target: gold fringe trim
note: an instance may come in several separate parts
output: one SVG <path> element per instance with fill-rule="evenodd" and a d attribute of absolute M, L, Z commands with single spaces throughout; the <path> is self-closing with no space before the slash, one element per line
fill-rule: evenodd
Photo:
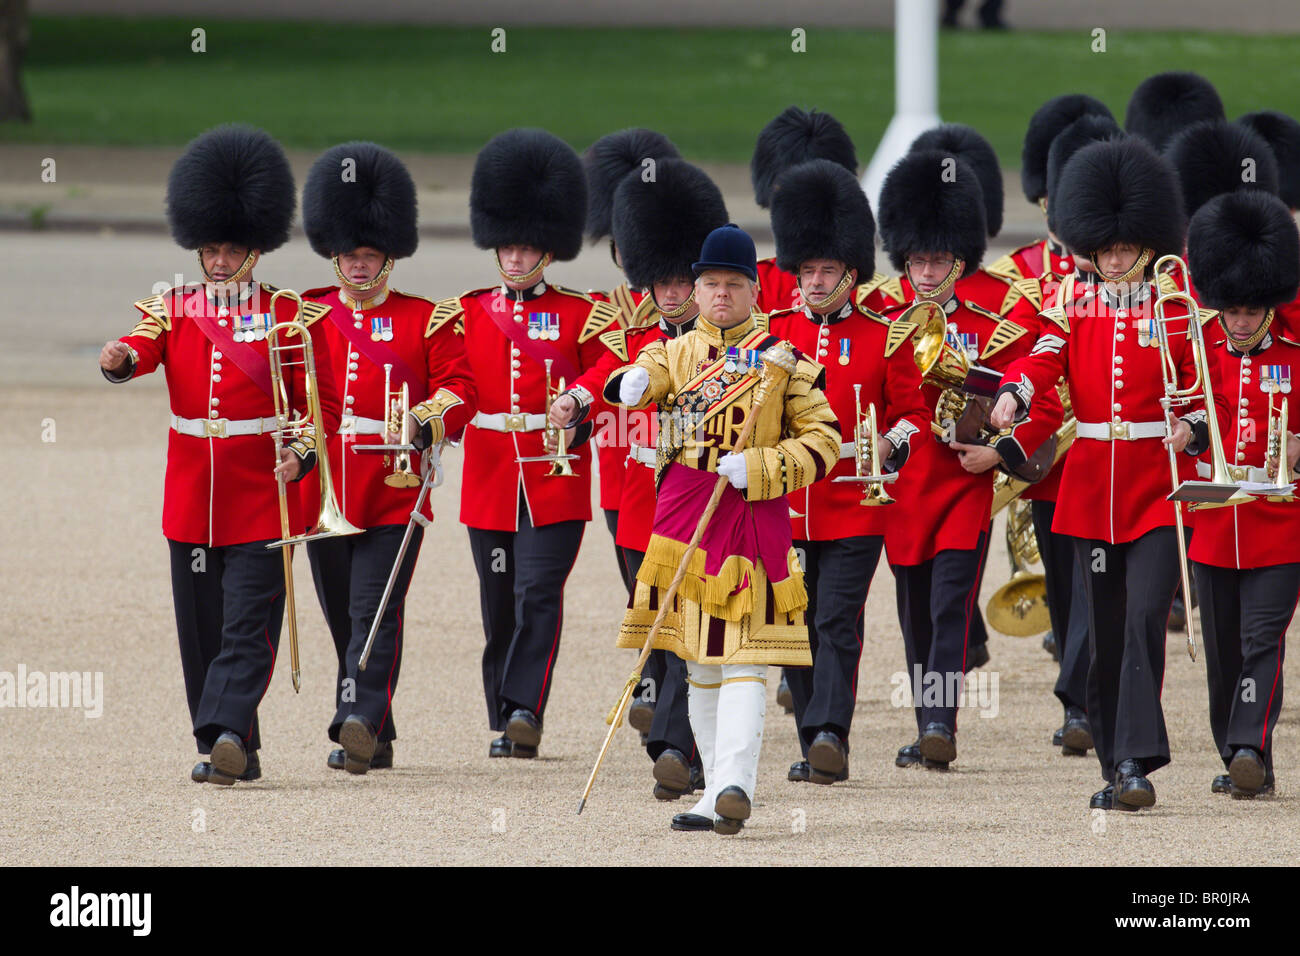
<path fill-rule="evenodd" d="M 753 583 L 756 577 L 754 565 L 749 559 L 736 555 L 727 558 L 716 575 L 704 573 L 708 553 L 698 547 L 692 555 L 678 592 L 680 597 L 700 605 L 709 615 L 731 621 L 738 621 L 753 611 Z M 679 568 L 687 544 L 657 535 L 652 535 L 637 579 L 647 585 L 664 590 L 669 587 Z M 795 552 L 792 547 L 787 554 L 788 576 L 785 580 L 771 583 L 776 611 L 787 615 L 805 609 L 808 603 L 807 591 Z M 751 584 L 740 591 L 736 591 L 747 576 Z"/>

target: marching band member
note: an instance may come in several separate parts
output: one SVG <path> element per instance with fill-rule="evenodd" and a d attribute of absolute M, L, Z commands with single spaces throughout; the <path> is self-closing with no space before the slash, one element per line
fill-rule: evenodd
<path fill-rule="evenodd" d="M 1248 127 L 1266 140 L 1278 165 L 1279 179 L 1279 196 L 1293 214 L 1300 208 L 1300 122 L 1285 114 L 1270 109 L 1242 115 L 1236 122 Z M 1292 339 L 1300 340 L 1300 298 L 1278 306 L 1275 311 L 1275 321 Z"/>
<path fill-rule="evenodd" d="M 612 231 L 629 284 L 651 290 L 645 299 L 655 307 L 656 324 L 640 328 L 610 330 L 600 336 L 610 351 L 576 382 L 584 392 L 602 393 L 605 380 L 652 343 L 677 339 L 694 329 L 699 311 L 690 269 L 710 231 L 728 222 L 722 193 L 703 171 L 679 159 L 665 159 L 658 164 L 654 179 L 629 175 L 618 187 L 613 202 Z M 644 731 L 647 753 L 653 761 L 654 795 L 661 800 L 674 800 L 704 786 L 702 765 L 687 713 L 686 666 L 678 656 L 657 648 L 650 655 L 630 715 L 642 704 L 651 718 Z M 634 581 L 646 555 L 654 513 L 657 434 L 657 407 L 652 405 L 640 410 L 620 410 L 629 445 L 616 540 L 627 575 Z M 569 391 L 552 405 L 551 422 L 559 426 L 586 419 L 591 410 Z"/>
<path fill-rule="evenodd" d="M 407 524 L 419 493 L 420 455 L 412 454 L 405 472 L 396 476 L 387 456 L 353 453 L 353 447 L 382 443 L 390 415 L 390 392 L 408 388 L 411 435 L 424 447 L 460 433 L 476 408 L 476 390 L 466 361 L 461 325 L 427 298 L 397 291 L 388 282 L 396 260 L 412 256 L 418 244 L 415 186 L 406 167 L 389 151 L 371 143 L 353 142 L 332 147 L 318 158 L 307 177 L 303 201 L 304 226 L 313 251 L 331 261 L 338 284 L 309 291 L 304 296 L 331 308 L 325 326 L 342 393 L 343 415 L 339 433 L 329 435 L 328 450 L 334 485 L 345 518 L 364 532 L 307 543 L 316 591 L 333 639 L 338 665 L 334 715 L 328 727 L 328 738 L 342 746 L 329 754 L 328 766 L 363 775 L 370 768 L 391 768 L 396 734 L 392 705 L 400 670 L 404 634 L 405 598 L 418 556 L 424 528 L 416 522 L 365 670 L 357 667 L 389 575 L 397 561 Z M 319 508 L 319 491 L 302 495 L 304 517 L 311 523 Z"/>
<path fill-rule="evenodd" d="M 672 582 L 719 474 L 729 480 L 657 640 L 687 663 L 690 723 L 703 760 L 706 791 L 691 811 L 674 817 L 673 829 L 738 833 L 751 813 L 764 720 L 767 665 L 811 665 L 802 612 L 808 600 L 791 542 L 786 495 L 826 475 L 839 459 L 840 436 L 822 390 L 823 367 L 791 350 L 787 377 L 759 411 L 747 448 L 733 449 L 758 394 L 757 377 L 746 370 L 763 366 L 765 350 L 784 343 L 761 327 L 753 308 L 758 274 L 754 244 L 745 232 L 729 223 L 709 234 L 693 267 L 700 312 L 695 329 L 680 337 L 646 345 L 632 364 L 617 371 L 606 384 L 606 393 L 632 409 L 655 404 L 673 409 L 658 433 L 658 493 L 653 531 L 619 644 L 640 647 L 656 614 L 656 603 Z"/>
<path fill-rule="evenodd" d="M 282 536 L 276 476 L 284 479 L 288 511 L 295 524 L 299 513 L 297 482 L 316 465 L 315 434 L 311 428 L 284 446 L 277 464 L 271 433 L 277 426 L 267 342 L 270 326 L 295 319 L 296 305 L 284 298 L 271 305 L 272 287 L 252 280 L 258 258 L 287 241 L 294 207 L 294 186 L 290 167 L 279 144 L 262 131 L 242 126 L 221 126 L 194 139 L 170 171 L 166 210 L 173 239 L 182 247 L 197 250 L 203 281 L 166 290 L 134 303 L 141 314 L 133 332 L 104 346 L 98 363 L 109 382 L 124 382 L 164 368 L 172 413 L 167 459 L 162 525 L 171 553 L 171 579 L 186 692 L 199 754 L 212 756 L 192 769 L 192 780 L 224 785 L 260 778 L 258 708 L 272 675 L 284 613 L 285 585 L 281 549 L 266 546 Z M 312 426 L 332 433 L 339 421 L 339 404 L 330 369 L 328 344 L 319 321 L 329 307 L 305 301 L 300 320 L 308 326 L 315 355 L 322 421 Z M 299 414 L 306 409 L 306 385 L 301 362 L 285 374 L 290 404 Z"/>
<path fill-rule="evenodd" d="M 1127 105 L 1124 124 L 1124 132 L 1143 139 L 1158 152 L 1162 152 L 1173 138 L 1188 125 L 1201 120 L 1226 118 L 1221 98 L 1213 84 L 1195 72 L 1171 71 L 1152 75 L 1136 87 Z"/>
<path fill-rule="evenodd" d="M 872 435 L 883 470 L 894 473 L 905 464 L 914 445 L 928 440 L 929 411 L 924 404 L 907 323 L 893 323 L 856 302 L 856 287 L 875 274 L 874 220 L 868 200 L 853 174 L 828 160 L 810 160 L 781 174 L 771 205 L 778 267 L 797 276 L 803 307 L 772 313 L 770 331 L 825 366 L 825 393 L 847 442 L 840 445 L 840 460 L 824 478 L 790 495 L 794 544 L 802 557 L 808 593 L 807 616 L 812 668 L 787 668 L 803 759 L 791 766 L 788 779 L 825 784 L 847 779 L 849 741 L 864 634 L 863 613 L 868 590 L 882 551 L 890 508 L 861 506 L 868 489 L 859 483 L 835 482 L 836 477 L 855 475 L 859 452 L 853 437 L 858 407 L 875 406 L 880 432 Z"/>
<path fill-rule="evenodd" d="M 1043 310 L 1043 330 L 1031 354 L 1007 368 L 992 417 L 994 427 L 1007 427 L 1023 412 L 1055 394 L 1055 383 L 1064 374 L 1077 421 L 1077 436 L 1063 477 L 1053 530 L 1075 537 L 1076 561 L 1084 568 L 1089 622 L 1088 718 L 1106 787 L 1091 797 L 1092 808 L 1135 810 L 1155 803 L 1155 790 L 1146 776 L 1169 762 L 1169 744 L 1159 697 L 1165 662 L 1165 626 L 1178 578 L 1174 506 L 1168 500 L 1169 452 L 1197 452 L 1209 443 L 1204 408 L 1193 408 L 1176 421 L 1165 422 L 1162 353 L 1152 325 L 1157 288 L 1151 270 L 1160 256 L 1182 251 L 1185 221 L 1174 169 L 1141 140 L 1127 137 L 1083 146 L 1067 163 L 1051 200 L 1057 233 L 1076 256 L 1091 260 L 1101 280 L 1093 286 L 1066 280 L 1058 305 Z M 1185 334 L 1178 334 L 1179 315 L 1185 332 L 1187 311 L 1170 307 L 1170 350 L 1181 388 L 1195 379 L 1194 356 Z M 1190 456 L 1183 456 L 1182 475 L 1192 477 Z"/>
<path fill-rule="evenodd" d="M 1022 423 L 990 444 L 950 441 L 946 445 L 932 436 L 913 445 L 912 455 L 891 492 L 898 501 L 885 527 L 885 548 L 894 575 L 918 733 L 917 741 L 898 750 L 896 766 L 946 770 L 956 755 L 956 715 L 964 674 L 971 668 L 968 659 L 990 526 L 994 467 L 1021 468 L 1061 422 L 1059 405 Z M 948 342 L 970 361 L 998 371 L 1029 350 L 1039 326 L 1028 298 L 1016 297 L 1005 317 L 961 295 L 960 278 L 973 275 L 983 284 L 992 278 L 976 273 L 988 241 L 982 188 L 975 171 L 964 161 L 940 150 L 919 150 L 904 157 L 887 175 L 881 194 L 880 232 L 894 267 L 904 274 L 918 301 L 933 302 L 946 314 Z M 944 390 L 928 382 L 922 391 L 928 408 L 936 409 Z M 885 315 L 898 321 L 902 310 L 894 310 Z"/>
<path fill-rule="evenodd" d="M 1274 792 L 1273 735 L 1282 704 L 1285 638 L 1300 592 L 1300 513 L 1294 500 L 1257 500 L 1251 504 L 1199 512 L 1189 552 L 1198 584 L 1213 740 L 1228 773 L 1213 780 L 1212 791 L 1249 799 Z M 1278 485 L 1278 461 L 1293 476 L 1300 456 L 1300 440 L 1292 429 L 1300 417 L 1300 401 L 1293 392 L 1293 369 L 1300 369 L 1300 343 L 1274 324 L 1276 306 L 1295 299 L 1300 281 L 1300 235 L 1284 203 L 1262 191 L 1238 190 L 1207 201 L 1192 219 L 1188 241 L 1188 261 L 1200 301 L 1218 312 L 1217 322 L 1205 324 L 1207 345 L 1219 353 L 1211 387 L 1238 411 L 1223 439 L 1233 480 Z M 1284 436 L 1282 422 L 1270 409 L 1287 410 Z"/>
<path fill-rule="evenodd" d="M 570 261 L 580 252 L 586 209 L 586 183 L 580 159 L 568 145 L 542 129 L 512 129 L 491 139 L 478 154 L 470 184 L 471 237 L 478 248 L 493 250 L 502 283 L 441 301 L 438 308 L 462 325 L 480 408 L 466 429 L 460 519 L 467 527 L 478 580 L 486 643 L 481 667 L 490 728 L 500 734 L 489 748 L 490 757 L 536 757 L 559 648 L 563 619 L 563 590 L 591 516 L 590 493 L 592 458 L 585 436 L 576 432 L 569 444 L 572 476 L 549 475 L 569 460 L 542 461 L 549 453 L 543 436 L 554 391 L 596 363 L 607 348 L 595 337 L 580 343 L 583 330 L 595 324 L 607 326 L 617 307 L 544 281 L 544 270 L 553 260 Z"/>

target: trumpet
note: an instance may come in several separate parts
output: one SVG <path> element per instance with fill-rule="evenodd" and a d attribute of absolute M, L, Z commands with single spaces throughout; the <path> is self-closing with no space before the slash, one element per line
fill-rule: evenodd
<path fill-rule="evenodd" d="M 409 383 L 403 382 L 398 390 L 391 389 L 391 364 L 385 363 L 385 413 L 383 417 L 388 432 L 399 436 L 399 444 L 388 448 L 396 451 L 394 472 L 383 479 L 387 486 L 401 488 L 415 487 L 421 484 L 421 478 L 411 470 L 411 452 L 413 448 L 408 417 L 410 408 Z M 383 463 L 388 464 L 387 453 Z"/>
<path fill-rule="evenodd" d="M 277 474 L 281 539 L 268 544 L 268 548 L 280 547 L 282 552 L 290 649 L 291 677 L 295 693 L 300 690 L 300 667 L 292 568 L 292 544 L 340 535 L 356 534 L 362 531 L 346 520 L 335 499 L 329 460 L 323 431 L 314 354 L 309 331 L 302 321 L 302 298 L 292 290 L 277 290 L 272 297 L 269 309 L 274 316 L 276 300 L 283 296 L 297 304 L 293 320 L 273 325 L 268 332 L 267 339 L 272 391 L 277 426 L 272 435 L 277 466 L 285 444 L 298 439 L 310 440 L 316 452 L 320 502 L 318 520 L 310 531 L 298 536 L 292 536 L 285 479 Z M 284 371 L 296 366 L 304 367 L 307 413 L 298 417 L 289 399 Z M 297 335 L 298 342 L 281 341 Z M 302 354 L 295 360 L 291 355 L 296 350 Z"/>
<path fill-rule="evenodd" d="M 997 590 L 986 605 L 985 614 L 988 621 L 996 630 L 1009 636 L 1028 637 L 1049 630 L 1051 623 L 1046 597 L 1045 575 L 1028 571 L 1028 567 L 1041 559 L 1033 524 L 1031 503 L 1017 498 L 1011 505 L 1007 518 L 1006 539 L 1012 571 L 1012 578 Z"/>
<path fill-rule="evenodd" d="M 1275 383 L 1269 393 L 1267 453 L 1266 468 L 1269 480 L 1273 485 L 1281 487 L 1292 486 L 1295 478 L 1287 458 L 1287 446 L 1289 435 L 1289 417 L 1287 401 Z M 1295 501 L 1294 491 L 1289 493 L 1266 496 L 1268 501 L 1285 502 Z M 1275 398 L 1279 399 L 1276 408 L 1274 402 Z"/>
<path fill-rule="evenodd" d="M 861 404 L 861 383 L 855 383 L 855 419 L 854 442 L 855 475 L 835 477 L 833 482 L 855 482 L 864 484 L 864 496 L 860 502 L 861 506 L 880 506 L 894 503 L 895 499 L 889 495 L 884 485 L 897 479 L 897 474 L 882 474 L 879 449 L 876 410 L 874 403 L 869 403 L 867 413 L 863 414 Z"/>
<path fill-rule="evenodd" d="M 549 421 L 544 430 L 549 443 L 554 444 L 556 449 L 555 453 L 536 456 L 521 456 L 516 458 L 516 462 L 549 462 L 552 466 L 546 477 L 573 477 L 577 476 L 569 463 L 580 456 L 567 452 L 567 444 L 566 429 L 550 425 Z M 546 395 L 545 408 L 548 412 L 550 407 L 565 389 L 565 379 L 561 377 L 556 387 L 552 386 L 552 359 L 545 359 L 546 381 Z"/>

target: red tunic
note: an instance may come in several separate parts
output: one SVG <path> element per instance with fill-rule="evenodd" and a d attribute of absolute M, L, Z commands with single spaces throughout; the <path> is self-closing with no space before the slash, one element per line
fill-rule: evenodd
<path fill-rule="evenodd" d="M 779 268 L 776 264 L 775 258 L 758 259 L 757 266 L 759 286 L 755 307 L 759 312 L 768 313 L 788 309 L 802 307 L 803 301 L 796 276 Z"/>
<path fill-rule="evenodd" d="M 558 351 L 579 374 L 596 363 L 607 349 L 596 336 L 579 344 L 579 337 L 590 321 L 598 321 L 612 310 L 610 304 L 597 302 L 579 292 L 539 282 L 519 303 L 523 307 L 515 313 L 516 294 L 497 286 L 467 292 L 457 298 L 463 313 L 466 349 L 478 395 L 479 414 L 545 415 L 548 409 L 544 362 L 529 355 L 529 347 L 545 346 Z M 588 442 L 571 450 L 579 457 L 569 463 L 577 477 L 548 477 L 550 465 L 544 462 L 517 463 L 516 458 L 545 455 L 543 430 L 498 431 L 469 424 L 465 430 L 460 520 L 467 526 L 488 530 L 515 531 L 521 492 L 534 526 L 591 518 L 592 455 Z M 501 331 L 489 310 L 526 333 L 532 322 L 541 323 L 557 315 L 559 339 L 519 347 Z M 556 368 L 551 375 L 557 388 L 561 374 Z"/>
<path fill-rule="evenodd" d="M 1285 401 L 1288 408 L 1288 430 L 1294 433 L 1300 425 L 1300 343 L 1283 335 L 1268 335 L 1256 353 L 1246 356 L 1228 350 L 1226 337 L 1217 321 L 1204 326 L 1209 347 L 1220 354 L 1213 377 L 1214 392 L 1238 411 L 1223 434 L 1225 456 L 1230 466 L 1265 468 L 1268 436 L 1268 394 L 1261 388 L 1265 368 L 1280 365 L 1290 392 L 1276 395 L 1273 402 Z M 1261 498 L 1236 507 L 1203 510 L 1196 513 L 1196 529 L 1188 549 L 1191 560 L 1218 567 L 1244 569 L 1300 562 L 1300 507 L 1297 502 L 1269 502 Z"/>
<path fill-rule="evenodd" d="M 963 470 L 957 453 L 933 436 L 918 445 L 891 492 L 897 500 L 884 534 L 890 564 L 914 566 L 926 562 L 943 550 L 973 550 L 981 533 L 989 530 L 995 468 L 976 475 Z M 966 295 L 966 289 L 980 289 L 974 282 L 965 287 L 959 283 L 948 317 L 950 332 L 975 337 L 969 343 L 983 366 L 999 371 L 1030 351 L 1040 328 L 1033 307 L 1026 298 L 1018 298 L 1004 317 L 981 309 Z M 1060 405 L 1048 401 L 996 443 L 999 452 L 1016 464 L 1037 449 L 1061 423 Z M 929 384 L 923 386 L 924 402 L 932 414 L 942 390 Z M 981 283 L 998 281 L 978 273 L 971 277 Z M 886 315 L 896 320 L 902 309 Z"/>
<path fill-rule="evenodd" d="M 341 300 L 338 286 L 310 290 L 303 296 L 331 307 L 344 316 L 351 315 L 353 326 L 369 337 L 375 325 L 392 331 L 392 340 L 377 343 L 425 378 L 420 384 L 427 398 L 444 388 L 461 401 L 446 410 L 443 419 L 446 436 L 454 436 L 464 428 L 476 410 L 476 392 L 467 361 L 459 323 L 440 317 L 434 325 L 434 301 L 392 289 L 378 302 L 359 310 Z M 394 488 L 384 483 L 393 470 L 393 461 L 380 454 L 354 454 L 352 446 L 382 443 L 382 434 L 330 434 L 328 448 L 335 495 L 348 521 L 362 529 L 388 524 L 407 524 L 420 488 Z M 342 394 L 344 426 L 356 417 L 378 420 L 385 418 L 385 369 L 356 348 L 328 317 L 321 324 L 329 341 L 333 374 Z M 302 504 L 304 523 L 314 523 L 319 509 L 319 483 L 304 489 Z M 421 458 L 417 453 L 411 460 L 411 470 L 420 474 Z M 391 388 L 399 389 L 402 381 L 395 370 L 391 376 Z M 432 517 L 432 502 L 426 499 L 425 515 Z"/>
<path fill-rule="evenodd" d="M 1064 374 L 1077 421 L 1082 424 L 1131 423 L 1160 423 L 1164 416 L 1158 400 L 1164 395 L 1160 355 L 1154 337 L 1144 346 L 1141 326 L 1151 314 L 1156 289 L 1149 283 L 1143 287 L 1143 299 L 1124 309 L 1110 303 L 1101 287 L 1074 282 L 1067 278 L 1062 306 L 1043 310 L 1042 333 L 1031 355 L 1013 363 L 1004 376 L 1004 385 L 1030 383 L 1033 397 L 1042 397 Z M 1165 497 L 1172 491 L 1167 451 L 1160 437 L 1110 441 L 1079 436 L 1072 446 L 1062 480 L 1053 526 L 1054 532 L 1116 544 L 1134 541 L 1152 529 L 1174 525 L 1173 505 Z M 1170 342 L 1181 388 L 1189 386 L 1195 375 L 1186 337 L 1176 320 L 1170 327 Z M 1192 457 L 1180 454 L 1177 467 L 1183 480 L 1196 477 Z M 1215 395 L 1221 422 L 1226 423 L 1227 405 L 1222 395 Z M 1205 411 L 1194 404 L 1174 412 L 1179 415 Z M 1186 311 L 1171 303 L 1167 316 L 1187 315 Z"/>
<path fill-rule="evenodd" d="M 169 432 L 162 521 L 163 534 L 169 539 L 218 547 L 281 537 L 274 445 L 270 433 L 208 437 L 182 434 L 173 428 Z M 138 356 L 132 377 L 140 377 L 164 366 L 172 414 L 181 418 L 232 421 L 272 418 L 275 414 L 273 399 L 208 339 L 192 316 L 206 313 L 227 329 L 232 318 L 208 300 L 203 286 L 191 286 L 135 303 L 143 316 L 132 333 L 121 338 Z M 316 366 L 319 401 L 324 422 L 317 424 L 318 435 L 338 429 L 340 403 L 332 372 L 333 364 L 321 317 L 325 310 L 311 309 L 302 317 L 309 326 Z M 258 283 L 248 300 L 233 310 L 239 315 L 267 315 L 273 287 Z M 290 404 L 301 413 L 306 409 L 303 368 L 297 363 L 287 369 Z M 299 514 L 299 487 L 319 481 L 311 472 L 300 482 L 287 483 L 287 502 L 291 523 Z M 275 322 L 294 319 L 294 303 L 282 298 L 276 303 Z M 267 360 L 266 338 L 243 344 Z M 296 353 L 285 361 L 301 361 Z"/>
<path fill-rule="evenodd" d="M 770 316 L 770 330 L 825 366 L 825 393 L 838 420 L 843 442 L 852 445 L 855 419 L 855 383 L 861 385 L 861 404 L 864 415 L 870 402 L 877 407 L 877 430 L 909 448 L 909 457 L 918 445 L 928 441 L 930 411 L 925 405 L 909 335 L 891 335 L 890 321 L 860 306 L 853 306 L 848 315 L 820 316 L 801 309 L 781 311 Z M 842 450 L 839 462 L 826 477 L 789 495 L 790 509 L 800 517 L 792 517 L 793 537 L 800 540 L 831 540 L 853 536 L 882 535 L 894 506 L 869 507 L 860 505 L 866 486 L 856 482 L 833 482 L 834 477 L 855 475 L 854 454 Z"/>

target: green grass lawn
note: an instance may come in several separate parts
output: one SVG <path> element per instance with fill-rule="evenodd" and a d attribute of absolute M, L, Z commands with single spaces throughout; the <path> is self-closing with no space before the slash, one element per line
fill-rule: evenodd
<path fill-rule="evenodd" d="M 692 159 L 746 161 L 760 126 L 791 102 L 832 112 L 846 124 L 866 162 L 893 111 L 892 33 L 811 28 L 805 53 L 793 53 L 788 30 L 508 29 L 505 53 L 493 53 L 488 28 L 389 26 L 142 19 L 35 17 L 25 76 L 35 122 L 0 125 L 0 142 L 176 145 L 217 122 L 238 120 L 260 125 L 291 146 L 318 148 L 352 137 L 370 138 L 397 149 L 473 153 L 494 133 L 519 124 L 545 126 L 580 149 L 607 131 L 637 124 L 661 129 Z M 1300 115 L 1300 87 L 1294 81 L 1300 38 L 1110 31 L 1107 53 L 1094 53 L 1089 33 L 991 33 L 964 31 L 941 35 L 941 112 L 946 120 L 970 123 L 990 137 L 1006 166 L 1016 167 L 1025 122 L 1042 100 L 1062 92 L 1086 91 L 1107 102 L 1120 120 L 1131 89 L 1146 75 L 1166 69 L 1196 69 L 1218 85 L 1230 116 L 1265 107 Z M 191 53 L 191 29 L 205 27 L 207 52 Z"/>

